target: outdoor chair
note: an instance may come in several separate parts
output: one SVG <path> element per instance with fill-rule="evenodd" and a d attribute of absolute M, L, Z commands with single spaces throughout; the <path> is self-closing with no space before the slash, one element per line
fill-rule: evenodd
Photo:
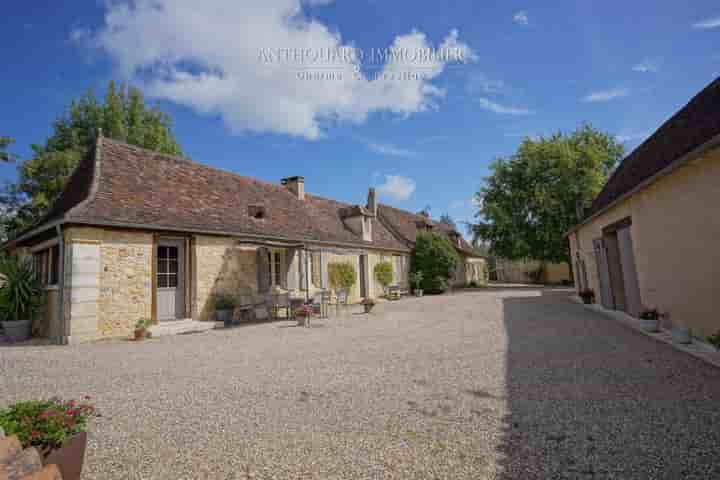
<path fill-rule="evenodd" d="M 312 301 L 314 310 L 319 316 L 321 318 L 327 318 L 328 314 L 328 307 L 331 300 L 331 296 L 330 291 L 322 290 L 315 293 Z"/>
<path fill-rule="evenodd" d="M 388 295 L 387 295 L 389 300 L 397 300 L 401 298 L 401 290 L 399 285 L 392 285 L 388 287 Z"/>
<path fill-rule="evenodd" d="M 281 310 L 285 312 L 285 317 L 289 318 L 292 316 L 290 300 L 290 296 L 289 293 L 274 293 L 270 295 L 269 304 L 270 312 L 272 319 L 279 319 Z"/>

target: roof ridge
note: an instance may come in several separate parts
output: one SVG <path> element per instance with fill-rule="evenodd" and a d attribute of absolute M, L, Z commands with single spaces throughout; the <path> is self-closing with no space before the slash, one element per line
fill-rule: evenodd
<path fill-rule="evenodd" d="M 292 194 L 285 186 L 255 177 L 242 174 L 196 161 L 188 157 L 179 156 L 156 151 L 111 138 L 103 137 L 103 146 L 108 141 L 115 144 L 142 152 L 157 156 L 164 157 L 164 159 L 201 167 L 206 169 L 224 174 L 231 175 L 238 178 L 259 183 L 280 191 Z M 321 200 L 329 201 L 347 206 L 352 206 L 357 204 L 345 202 L 335 199 L 315 194 L 307 191 L 305 195 Z"/>

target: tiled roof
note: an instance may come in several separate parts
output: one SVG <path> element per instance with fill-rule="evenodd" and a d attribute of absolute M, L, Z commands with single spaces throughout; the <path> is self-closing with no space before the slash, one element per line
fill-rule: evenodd
<path fill-rule="evenodd" d="M 449 237 L 451 236 L 453 232 L 457 233 L 457 238 L 458 244 L 451 240 L 458 250 L 467 255 L 476 256 L 480 256 L 464 238 L 450 226 L 444 223 L 435 221 L 422 215 L 402 210 L 382 204 L 378 205 L 378 215 L 381 221 L 395 233 L 403 238 L 411 249 L 416 242 L 419 225 L 425 224 L 431 227 L 433 231 L 439 232 Z"/>
<path fill-rule="evenodd" d="M 615 201 L 670 165 L 678 159 L 694 150 L 720 134 L 720 78 L 718 78 L 699 93 L 684 107 L 663 124 L 656 132 L 624 159 L 590 207 L 588 216 L 598 213 L 606 208 Z"/>
<path fill-rule="evenodd" d="M 69 223 L 127 226 L 197 232 L 275 237 L 284 239 L 370 246 L 382 249 L 407 251 L 408 247 L 379 222 L 374 222 L 372 242 L 366 242 L 343 224 L 340 212 L 353 206 L 307 193 L 301 201 L 285 187 L 209 167 L 184 159 L 157 153 L 102 137 L 98 145 L 99 165 L 93 168 L 94 158 L 90 155 L 80 163 L 65 192 L 45 220 L 48 221 L 62 217 Z M 264 206 L 265 214 L 262 219 L 253 218 L 248 209 L 257 211 L 257 206 Z M 91 191 L 93 179 L 97 186 Z"/>

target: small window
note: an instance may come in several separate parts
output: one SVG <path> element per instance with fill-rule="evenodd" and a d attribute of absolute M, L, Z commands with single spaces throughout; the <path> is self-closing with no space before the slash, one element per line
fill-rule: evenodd
<path fill-rule="evenodd" d="M 58 284 L 59 276 L 60 256 L 59 247 L 56 245 L 34 253 L 33 256 L 34 269 L 42 285 L 46 287 L 49 286 L 54 286 Z"/>
<path fill-rule="evenodd" d="M 248 215 L 253 218 L 256 219 L 261 219 L 265 218 L 266 211 L 264 206 L 262 205 L 249 205 L 248 208 Z"/>

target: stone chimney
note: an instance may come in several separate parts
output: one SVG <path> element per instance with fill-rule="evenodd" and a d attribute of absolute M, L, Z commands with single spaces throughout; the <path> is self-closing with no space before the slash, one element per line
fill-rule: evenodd
<path fill-rule="evenodd" d="M 377 216 L 377 205 L 375 188 L 370 187 L 368 192 L 367 205 L 367 209 L 373 216 Z"/>
<path fill-rule="evenodd" d="M 304 200 L 305 196 L 304 187 L 304 177 L 300 176 L 293 176 L 281 179 L 281 184 L 285 186 L 300 200 Z"/>

